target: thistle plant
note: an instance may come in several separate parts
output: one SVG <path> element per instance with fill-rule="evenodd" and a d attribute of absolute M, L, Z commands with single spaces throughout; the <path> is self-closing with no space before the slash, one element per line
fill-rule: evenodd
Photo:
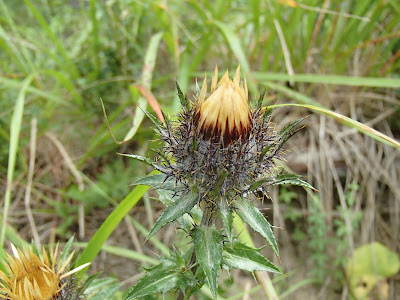
<path fill-rule="evenodd" d="M 280 269 L 263 256 L 259 250 L 240 243 L 233 234 L 232 225 L 233 219 L 236 215 L 265 238 L 278 257 L 279 250 L 270 224 L 254 205 L 256 198 L 268 197 L 268 187 L 272 185 L 293 184 L 308 187 L 312 187 L 296 175 L 282 174 L 277 162 L 282 159 L 282 146 L 297 130 L 296 126 L 303 120 L 296 120 L 277 133 L 270 121 L 271 111 L 261 106 L 264 94 L 250 107 L 246 80 L 240 81 L 240 67 L 232 80 L 228 77 L 228 70 L 218 83 L 218 71 L 216 67 L 212 80 L 210 92 L 207 96 L 207 80 L 205 76 L 201 89 L 197 85 L 197 95 L 194 101 L 188 101 L 177 84 L 178 95 L 182 105 L 182 111 L 173 122 L 165 115 L 163 124 L 147 111 L 147 116 L 151 119 L 164 146 L 157 152 L 160 158 L 155 161 L 138 155 L 125 155 L 151 165 L 161 173 L 144 177 L 135 181 L 134 185 L 146 184 L 160 190 L 169 190 L 171 195 L 170 201 L 165 201 L 166 209 L 155 223 L 147 238 L 149 239 L 169 222 L 178 221 L 181 227 L 192 239 L 194 245 L 185 253 L 175 249 L 168 258 L 162 258 L 160 264 L 148 270 L 146 274 L 128 294 L 125 299 L 132 299 L 158 292 L 164 293 L 170 290 L 180 290 L 178 299 L 188 298 L 207 282 L 215 299 L 217 294 L 218 274 L 221 268 L 226 270 L 235 269 L 281 273 Z M 199 209 L 202 216 L 199 222 L 192 217 Z M 222 219 L 223 228 L 217 228 L 216 218 Z"/>

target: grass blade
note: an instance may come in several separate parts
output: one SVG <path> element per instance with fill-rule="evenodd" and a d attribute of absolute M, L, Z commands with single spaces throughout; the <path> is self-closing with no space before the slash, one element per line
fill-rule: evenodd
<path fill-rule="evenodd" d="M 160 32 L 152 36 L 145 56 L 143 68 L 142 79 L 142 84 L 145 89 L 150 90 L 151 86 L 152 76 L 157 56 L 158 47 L 164 32 Z M 135 113 L 132 126 L 130 130 L 124 138 L 123 143 L 133 138 L 141 124 L 143 120 L 145 115 L 144 110 L 146 110 L 147 104 L 147 100 L 141 96 L 138 101 L 137 107 Z"/>
<path fill-rule="evenodd" d="M 8 160 L 7 181 L 4 204 L 3 219 L 0 237 L 0 247 L 3 248 L 5 239 L 8 211 L 11 200 L 11 195 L 13 179 L 14 172 L 18 148 L 19 136 L 20 134 L 24 109 L 25 95 L 28 87 L 36 74 L 37 73 L 33 73 L 26 78 L 23 83 L 18 96 L 16 103 L 14 107 L 14 111 L 11 122 L 10 133 L 10 137 L 9 156 Z"/>
<path fill-rule="evenodd" d="M 76 267 L 84 264 L 90 262 L 92 262 L 99 252 L 101 248 L 105 242 L 117 226 L 126 215 L 138 202 L 144 194 L 149 188 L 149 186 L 138 186 L 133 190 L 132 190 L 107 218 L 92 238 L 84 250 L 76 263 Z M 85 273 L 87 268 L 86 268 L 79 272 L 80 276 L 81 276 Z M 153 171 L 150 175 L 157 173 Z"/>
<path fill-rule="evenodd" d="M 103 245 L 101 248 L 102 251 L 132 260 L 140 261 L 140 262 L 154 265 L 160 262 L 159 261 L 159 260 L 141 253 L 136 252 L 136 251 L 120 247 L 108 245 Z M 76 247 L 77 247 L 85 249 L 88 245 L 88 243 L 80 242 L 76 242 L 72 244 Z"/>
<path fill-rule="evenodd" d="M 288 106 L 292 106 L 301 107 L 315 111 L 318 113 L 326 115 L 347 126 L 355 129 L 364 134 L 390 146 L 397 148 L 400 148 L 400 142 L 372 128 L 364 124 L 354 120 L 348 117 L 335 112 L 331 111 L 327 109 L 311 105 L 293 104 L 282 104 L 278 105 L 272 105 L 267 108 L 272 108 Z"/>
<path fill-rule="evenodd" d="M 257 88 L 252 79 L 250 72 L 250 67 L 245 54 L 238 37 L 227 25 L 223 23 L 218 21 L 214 21 L 215 25 L 219 28 L 224 35 L 227 40 L 232 51 L 238 60 L 243 70 L 246 74 L 246 76 L 249 80 L 248 81 L 249 88 L 252 93 L 256 95 L 258 94 Z"/>
<path fill-rule="evenodd" d="M 292 81 L 297 82 L 318 83 L 340 85 L 373 87 L 392 88 L 400 88 L 400 79 L 392 78 L 370 77 L 342 76 L 338 75 L 304 74 L 296 74 L 292 76 L 282 73 L 267 73 L 253 72 L 252 75 L 255 80 L 260 81 Z"/>

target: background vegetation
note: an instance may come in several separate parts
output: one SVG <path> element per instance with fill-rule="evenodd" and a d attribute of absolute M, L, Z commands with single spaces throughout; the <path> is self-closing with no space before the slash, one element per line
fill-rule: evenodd
<path fill-rule="evenodd" d="M 286 144 L 287 168 L 305 176 L 308 182 L 318 189 L 318 193 L 290 187 L 271 190 L 273 202 L 267 201 L 258 205 L 275 227 L 276 238 L 280 246 L 282 262 L 275 261 L 288 275 L 272 278 L 274 288 L 281 299 L 347 299 L 349 292 L 342 269 L 356 247 L 377 240 L 396 253 L 400 251 L 400 152 L 395 140 L 400 134 L 400 4 L 394 0 L 312 0 L 190 1 L 72 0 L 0 0 L 0 182 L 3 222 L 0 244 L 8 249 L 7 240 L 19 245 L 32 239 L 36 245 L 63 241 L 76 234 L 76 246 L 84 247 L 114 208 L 133 188 L 128 186 L 135 178 L 151 171 L 143 165 L 119 156 L 116 152 L 153 155 L 150 149 L 157 146 L 152 126 L 141 109 L 157 112 L 159 108 L 171 115 L 179 112 L 180 106 L 175 87 L 175 80 L 192 100 L 196 79 L 212 73 L 216 64 L 222 69 L 234 70 L 238 64 L 246 75 L 252 100 L 267 88 L 266 104 L 302 104 L 276 108 L 272 117 L 278 129 L 305 115 L 307 126 Z M 101 271 L 122 281 L 126 289 L 136 283 L 144 268 L 157 263 L 157 254 L 167 254 L 170 244 L 185 247 L 185 235 L 171 225 L 142 246 L 145 236 L 164 206 L 154 199 L 158 194 L 149 190 L 112 234 L 91 266 L 90 272 Z M 221 278 L 220 299 L 233 299 L 247 296 L 261 300 L 266 295 L 249 274 L 234 272 L 230 277 Z M 391 300 L 400 294 L 399 277 L 393 276 L 387 283 Z M 104 101 L 112 134 L 118 143 L 111 136 L 104 118 L 100 98 Z M 203 288 L 198 299 L 206 299 L 210 292 Z M 303 105 L 313 105 L 326 110 L 324 114 Z M 263 241 L 254 235 L 255 245 L 262 246 Z M 347 116 L 361 124 L 351 123 L 340 115 Z M 383 296 L 378 285 L 374 294 Z M 369 128 L 373 128 L 387 136 L 380 136 Z M 264 249 L 265 255 L 272 258 L 273 254 Z"/>

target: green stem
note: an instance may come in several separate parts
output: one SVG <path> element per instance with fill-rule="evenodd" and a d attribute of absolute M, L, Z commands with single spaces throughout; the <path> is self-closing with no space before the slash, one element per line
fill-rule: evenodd
<path fill-rule="evenodd" d="M 216 214 L 216 210 L 217 208 L 215 204 L 219 197 L 221 188 L 223 184 L 228 173 L 226 170 L 222 170 L 217 179 L 213 189 L 209 192 L 207 201 L 202 202 L 206 204 L 205 205 L 200 226 L 205 227 L 210 227 L 215 224 Z M 196 264 L 196 254 L 194 248 L 190 261 L 188 265 L 194 275 L 195 275 L 199 264 Z M 177 296 L 177 300 L 184 300 L 184 294 L 181 290 Z M 187 295 L 190 289 L 186 289 L 186 293 Z"/>
<path fill-rule="evenodd" d="M 215 216 L 215 206 L 210 202 L 211 204 L 206 206 L 203 212 L 202 218 L 200 226 L 206 227 L 210 227 L 214 224 Z M 193 252 L 190 260 L 188 265 L 194 275 L 195 275 L 198 267 L 198 264 L 194 264 L 196 263 L 196 253 L 194 248 L 193 247 Z M 181 290 L 177 296 L 177 300 L 183 300 L 184 298 L 184 294 Z M 189 289 L 186 289 L 186 294 L 188 293 Z"/>
<path fill-rule="evenodd" d="M 201 226 L 205 227 L 209 227 L 212 225 L 213 225 L 215 218 L 215 206 L 212 204 L 208 205 L 207 205 L 203 212 L 203 214 L 201 222 Z"/>

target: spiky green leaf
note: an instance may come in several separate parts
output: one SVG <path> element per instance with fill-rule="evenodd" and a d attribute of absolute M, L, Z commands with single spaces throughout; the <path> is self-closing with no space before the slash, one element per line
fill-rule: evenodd
<path fill-rule="evenodd" d="M 199 223 L 198 220 L 201 220 L 202 212 L 202 210 L 197 206 L 196 206 L 191 210 L 190 214 L 185 214 L 176 220 L 179 222 L 180 226 L 181 229 L 188 233 L 190 233 L 188 232 L 194 228 L 192 227 L 196 224 L 196 220 L 198 224 Z"/>
<path fill-rule="evenodd" d="M 141 177 L 137 179 L 132 183 L 131 182 L 131 186 L 140 185 L 146 185 L 151 186 L 156 189 L 162 189 L 176 191 L 180 190 L 184 188 L 184 186 L 180 184 L 178 184 L 173 180 L 170 178 L 166 178 L 168 177 L 164 174 L 156 174 L 152 175 L 148 175 Z"/>
<path fill-rule="evenodd" d="M 131 186 L 138 185 L 146 185 L 154 187 L 159 187 L 163 185 L 166 180 L 166 175 L 164 174 L 155 174 L 153 175 L 148 175 L 141 177 L 137 179 L 132 183 L 130 184 Z"/>
<path fill-rule="evenodd" d="M 252 272 L 257 271 L 265 271 L 277 273 L 283 273 L 274 264 L 267 259 L 261 254 L 259 249 L 255 249 L 237 241 L 233 241 L 232 246 L 226 244 L 223 254 L 223 263 L 229 267 L 232 268 L 244 270 Z"/>
<path fill-rule="evenodd" d="M 97 273 L 95 277 L 95 278 L 93 278 L 91 282 L 88 286 L 85 291 L 85 294 L 90 295 L 90 294 L 94 294 L 104 286 L 108 286 L 113 284 L 117 282 L 116 281 L 114 278 L 96 278 L 97 277 L 101 274 L 99 273 Z"/>
<path fill-rule="evenodd" d="M 157 170 L 165 173 L 166 171 L 164 167 L 158 164 L 149 158 L 143 156 L 132 154 L 126 154 L 118 153 L 122 156 L 128 157 L 145 163 L 153 167 Z"/>
<path fill-rule="evenodd" d="M 159 119 L 149 112 L 145 110 L 142 111 L 146 114 L 146 115 L 156 127 L 159 132 L 161 133 L 165 131 L 165 126 Z"/>
<path fill-rule="evenodd" d="M 191 211 L 190 214 L 185 214 L 181 217 L 176 220 L 180 223 L 180 228 L 184 230 L 185 232 L 189 233 L 189 231 L 193 229 L 194 224 L 199 224 L 201 221 L 203 212 L 199 206 L 195 206 Z"/>
<path fill-rule="evenodd" d="M 196 92 L 196 98 L 199 99 L 200 97 L 201 90 L 197 81 L 196 79 L 196 86 L 195 84 Z"/>
<path fill-rule="evenodd" d="M 190 107 L 189 102 L 185 95 L 184 95 L 177 82 L 176 81 L 177 93 L 177 94 L 180 100 L 181 104 L 184 109 L 189 110 Z"/>
<path fill-rule="evenodd" d="M 261 93 L 257 102 L 257 108 L 261 108 L 262 107 L 262 103 L 266 92 L 266 89 L 264 89 L 262 93 Z"/>
<path fill-rule="evenodd" d="M 176 197 L 176 200 L 171 204 L 167 208 L 158 219 L 151 230 L 146 240 L 150 239 L 150 238 L 164 226 L 168 223 L 173 221 L 185 214 L 190 212 L 193 207 L 197 204 L 198 200 L 198 194 L 191 191 L 180 197 Z"/>
<path fill-rule="evenodd" d="M 170 125 L 171 120 L 170 119 L 169 115 L 165 113 L 162 111 L 161 112 L 165 122 L 165 126 L 167 129 Z"/>
<path fill-rule="evenodd" d="M 203 227 L 197 226 L 193 231 L 193 239 L 195 247 L 197 261 L 203 270 L 206 276 L 212 293 L 215 299 L 217 295 L 218 279 L 218 274 L 222 261 L 222 243 L 223 239 L 222 235 L 218 233 L 216 229 L 212 227 Z"/>
<path fill-rule="evenodd" d="M 223 222 L 226 234 L 230 243 L 233 241 L 232 226 L 233 219 L 232 210 L 229 206 L 227 202 L 229 200 L 225 199 L 221 199 L 217 204 L 219 209 L 218 211 L 219 215 Z"/>
<path fill-rule="evenodd" d="M 268 123 L 270 120 L 272 116 L 273 109 L 271 109 L 267 107 L 264 112 L 263 118 L 263 122 L 266 123 Z"/>
<path fill-rule="evenodd" d="M 71 247 L 74 240 L 74 236 L 72 236 L 65 245 L 61 254 L 60 258 L 60 262 L 64 263 L 67 259 L 70 254 Z"/>
<path fill-rule="evenodd" d="M 154 166 L 155 162 L 149 158 L 143 156 L 132 154 L 120 154 L 120 155 L 134 159 L 145 163 L 151 166 Z"/>
<path fill-rule="evenodd" d="M 255 182 L 248 188 L 248 192 L 251 192 L 263 185 L 293 185 L 300 186 L 311 189 L 316 190 L 314 187 L 307 182 L 301 179 L 301 176 L 293 174 L 284 174 L 273 178 L 268 178 L 259 180 Z"/>
<path fill-rule="evenodd" d="M 293 185 L 300 186 L 311 189 L 316 190 L 314 187 L 307 182 L 301 179 L 300 176 L 292 174 L 283 174 L 285 175 L 280 175 L 275 178 L 271 181 L 270 185 Z"/>
<path fill-rule="evenodd" d="M 131 300 L 151 294 L 158 293 L 158 292 L 165 293 L 169 290 L 180 289 L 184 291 L 187 287 L 194 287 L 197 282 L 195 278 L 191 272 L 187 272 L 177 260 L 174 254 L 171 257 L 162 259 L 160 264 L 148 270 L 147 272 L 138 283 L 138 284 L 129 291 L 124 300 Z"/>
<path fill-rule="evenodd" d="M 247 189 L 248 192 L 252 192 L 256 190 L 261 186 L 265 184 L 272 179 L 269 178 L 267 179 L 262 179 L 255 182 Z"/>
<path fill-rule="evenodd" d="M 159 194 L 158 200 L 164 204 L 165 206 L 169 206 L 172 202 L 173 204 L 173 200 L 175 192 L 171 190 L 163 189 L 159 189 L 158 191 L 157 189 L 158 196 Z"/>
<path fill-rule="evenodd" d="M 300 130 L 304 127 L 301 127 L 290 131 L 286 134 L 278 141 L 276 143 L 278 146 L 276 150 L 274 151 L 279 151 L 290 138 L 294 135 Z"/>
<path fill-rule="evenodd" d="M 256 231 L 260 233 L 267 241 L 270 245 L 279 258 L 279 251 L 273 232 L 269 223 L 257 208 L 252 205 L 246 198 L 239 198 L 235 200 L 234 205 L 236 213 L 240 216 L 245 223 L 246 223 Z"/>
<path fill-rule="evenodd" d="M 278 136 L 284 136 L 289 133 L 290 133 L 291 130 L 296 126 L 302 122 L 305 118 L 300 118 L 302 119 L 299 119 L 291 123 L 286 126 L 279 132 Z"/>
<path fill-rule="evenodd" d="M 282 129 L 276 137 L 277 138 L 268 145 L 268 146 L 263 149 L 260 156 L 260 160 L 262 160 L 267 153 L 268 153 L 270 149 L 275 149 L 276 146 L 276 151 L 278 151 L 287 141 L 292 136 L 300 129 L 294 130 L 293 129 L 293 128 L 303 121 L 305 118 L 301 118 L 289 124 Z"/>
<path fill-rule="evenodd" d="M 180 225 L 180 229 L 181 229 L 188 233 L 193 227 L 194 222 L 193 219 L 190 215 L 186 214 L 184 214 L 184 215 L 177 219 L 177 220 Z"/>

